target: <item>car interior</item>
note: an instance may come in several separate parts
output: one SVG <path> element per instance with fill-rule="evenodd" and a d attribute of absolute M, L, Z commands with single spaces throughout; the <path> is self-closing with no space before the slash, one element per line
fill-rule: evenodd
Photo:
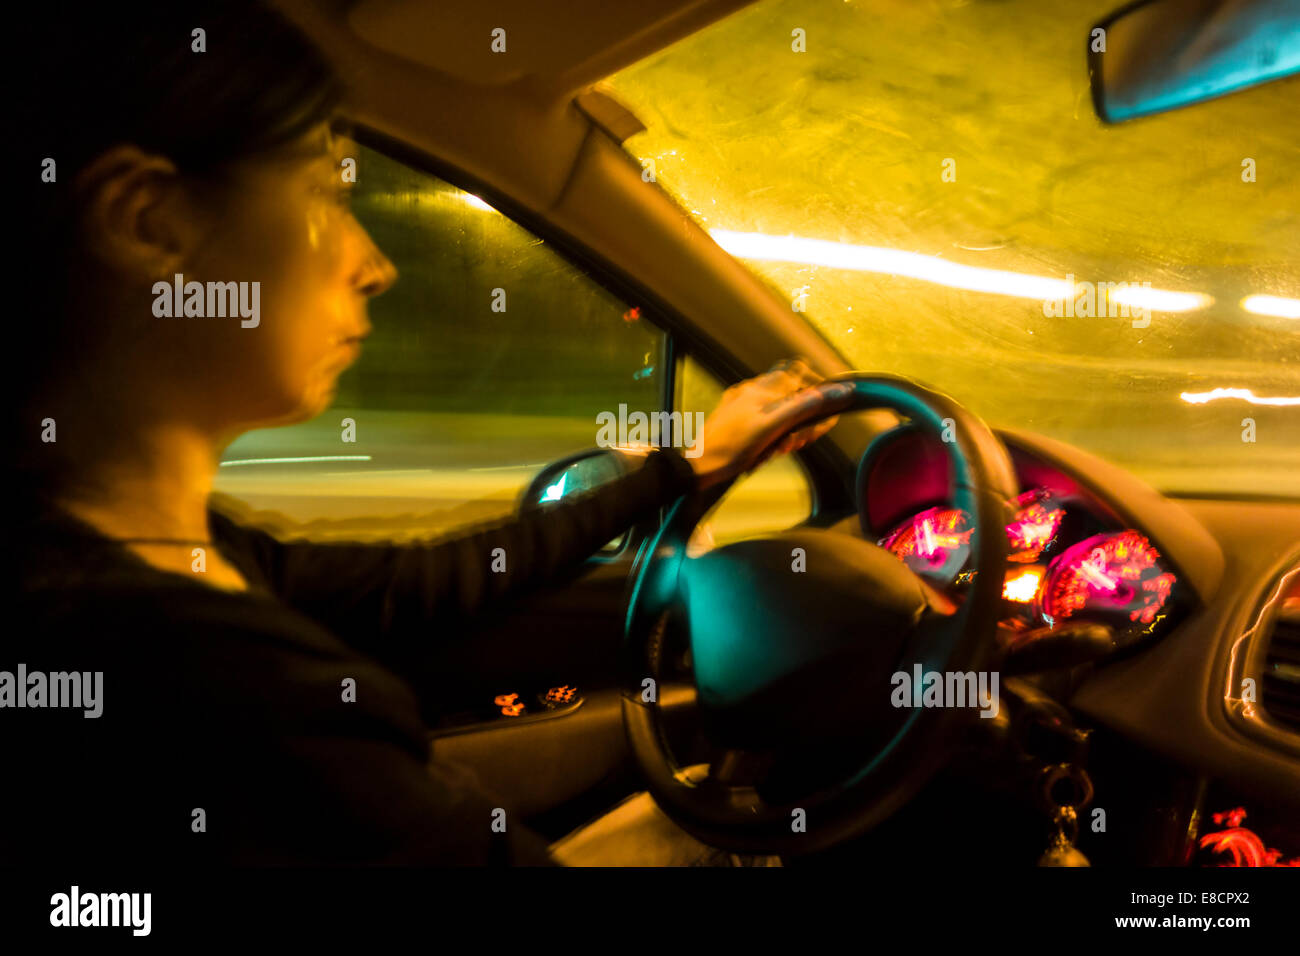
<path fill-rule="evenodd" d="M 687 832 L 728 851 L 779 854 L 786 866 L 836 865 L 885 853 L 896 859 L 985 858 L 1009 865 L 1300 865 L 1300 397 L 1300 276 L 1293 76 L 1300 17 L 1254 4 L 1256 31 L 1273 38 L 1267 75 L 1221 82 L 1232 56 L 1188 68 L 1190 40 L 1167 55 L 1192 75 L 1180 88 L 1156 69 L 1151 38 L 1105 2 L 1080 4 L 1039 30 L 1030 4 L 853 4 L 687 0 L 632 4 L 429 4 L 392 0 L 284 0 L 281 7 L 319 44 L 349 83 L 345 120 L 357 148 L 357 215 L 403 276 L 373 307 L 374 343 L 320 421 L 241 437 L 222 461 L 217 507 L 280 533 L 320 540 L 408 540 L 510 515 L 604 483 L 633 465 L 595 440 L 599 413 L 708 411 L 726 387 L 793 355 L 854 391 L 828 435 L 704 498 L 683 499 L 608 544 L 562 587 L 530 596 L 436 645 L 432 756 L 466 765 L 548 839 L 557 839 L 643 789 Z M 1205 157 L 1206 139 L 1152 146 L 1237 101 L 1246 119 L 1273 125 L 1235 152 L 1258 160 L 1259 182 L 1245 185 L 1236 159 L 1224 175 L 1249 195 L 1181 216 L 1177 198 L 1152 198 L 1142 239 L 1131 207 L 1090 219 L 1073 180 L 1104 197 L 1125 161 L 1147 172 Z M 1028 320 L 986 287 L 1018 270 L 1064 281 L 1072 260 L 1052 256 L 1079 234 L 1079 279 L 1116 278 L 1147 291 L 1209 289 L 1214 305 L 1110 294 L 1130 311 L 1052 314 L 1055 284 L 1009 293 Z M 1027 157 L 1024 197 L 978 184 L 995 166 L 1014 183 L 1014 153 L 981 159 L 979 126 L 1075 129 L 1052 148 L 1076 165 L 1052 189 L 1034 189 Z M 744 43 L 765 30 L 780 53 L 822 57 L 779 82 L 792 91 L 776 113 Z M 996 676 L 979 709 L 924 704 L 930 673 Z M 841 16 L 878 31 L 879 55 L 825 47 Z M 1194 287 L 1169 262 L 1185 254 L 1226 279 Z M 1023 326 L 1071 360 L 1009 341 Z M 1057 76 L 1054 103 L 1028 89 L 1038 70 Z M 1128 365 L 1117 355 L 1146 335 L 1159 349 Z M 800 171 L 832 163 L 842 196 Z M 1270 316 L 1236 306 L 1247 292 L 1280 304 Z M 711 109 L 751 97 L 752 115 Z M 875 141 L 854 158 L 850 128 Z M 874 97 L 916 108 L 886 116 Z M 989 208 L 989 229 L 958 229 Z M 811 228 L 832 204 L 837 226 Z M 792 246 L 795 235 L 841 248 Z M 708 764 L 705 785 L 682 771 Z M 490 670 L 491 685 L 456 677 Z M 809 166 L 782 158 L 806 147 Z M 787 246 L 755 248 L 758 233 Z"/>

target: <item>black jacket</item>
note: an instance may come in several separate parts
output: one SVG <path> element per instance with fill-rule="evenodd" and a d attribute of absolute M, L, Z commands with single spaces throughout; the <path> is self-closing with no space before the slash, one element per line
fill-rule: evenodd
<path fill-rule="evenodd" d="M 87 719 L 80 710 L 0 706 L 0 747 L 8 777 L 0 788 L 0 861 L 9 862 L 335 863 L 542 864 L 549 862 L 544 843 L 507 814 L 504 834 L 490 826 L 497 802 L 453 768 L 430 764 L 427 731 L 413 687 L 424 642 L 446 639 L 481 610 L 561 576 L 629 526 L 692 488 L 692 468 L 676 451 L 652 452 L 640 469 L 585 495 L 541 511 L 434 542 L 412 546 L 286 542 L 211 512 L 214 545 L 248 578 L 250 593 L 226 593 L 176 573 L 159 571 L 67 515 L 26 515 L 11 543 L 23 565 L 9 633 L 0 640 L 0 672 L 102 672 L 102 716 Z M 495 548 L 507 552 L 505 573 L 490 570 Z M 343 701 L 346 678 L 355 680 L 355 702 Z M 196 830 L 201 809 L 206 832 Z"/>

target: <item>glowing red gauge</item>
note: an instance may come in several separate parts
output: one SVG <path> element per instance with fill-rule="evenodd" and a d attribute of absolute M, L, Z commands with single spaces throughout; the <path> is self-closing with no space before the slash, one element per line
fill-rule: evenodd
<path fill-rule="evenodd" d="M 1053 624 L 1079 613 L 1143 624 L 1152 623 L 1167 601 L 1176 579 L 1161 563 L 1159 554 L 1139 532 L 1129 531 L 1100 534 L 1075 544 L 1051 563 L 1041 599 L 1043 617 Z"/>
<path fill-rule="evenodd" d="M 973 530 L 968 515 L 961 509 L 934 507 L 915 515 L 900 525 L 880 541 L 881 545 L 891 551 L 916 573 L 929 580 L 945 586 L 951 583 L 966 564 L 970 555 L 970 542 Z"/>
<path fill-rule="evenodd" d="M 1020 495 L 1016 501 L 1019 510 L 1006 530 L 1009 544 L 1008 559 L 1013 562 L 1030 563 L 1037 561 L 1043 552 L 1054 540 L 1065 513 L 1063 508 L 1052 500 L 1050 493 L 1041 489 L 1033 489 Z"/>

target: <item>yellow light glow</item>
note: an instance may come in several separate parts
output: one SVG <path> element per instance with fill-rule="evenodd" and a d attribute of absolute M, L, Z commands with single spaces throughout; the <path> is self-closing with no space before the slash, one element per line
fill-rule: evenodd
<path fill-rule="evenodd" d="M 1300 319 L 1300 299 L 1282 297 L 1267 295 L 1251 295 L 1242 299 L 1240 305 L 1242 309 L 1250 313 L 1292 319 Z"/>
<path fill-rule="evenodd" d="M 1190 404 L 1203 404 L 1220 399 L 1241 399 L 1251 404 L 1265 406 L 1295 406 L 1300 405 L 1300 396 L 1294 396 L 1260 397 L 1255 395 L 1250 388 L 1227 388 L 1219 387 L 1207 392 L 1196 393 L 1184 392 L 1180 393 L 1180 398 Z"/>
<path fill-rule="evenodd" d="M 495 212 L 494 208 L 477 196 L 470 193 L 462 192 L 456 194 L 460 200 L 473 207 L 487 211 Z"/>
<path fill-rule="evenodd" d="M 1031 568 L 1025 570 L 1015 577 L 1008 577 L 1004 583 L 1003 598 L 1022 603 L 1031 602 L 1037 594 L 1043 573 L 1040 569 Z"/>

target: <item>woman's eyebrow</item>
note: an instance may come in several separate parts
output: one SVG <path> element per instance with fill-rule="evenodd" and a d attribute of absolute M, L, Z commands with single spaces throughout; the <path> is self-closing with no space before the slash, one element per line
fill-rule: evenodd
<path fill-rule="evenodd" d="M 295 144 L 276 150 L 276 155 L 282 159 L 295 162 L 302 161 L 310 162 L 321 159 L 332 159 L 335 150 L 334 143 L 327 129 L 308 139 L 300 140 Z"/>

